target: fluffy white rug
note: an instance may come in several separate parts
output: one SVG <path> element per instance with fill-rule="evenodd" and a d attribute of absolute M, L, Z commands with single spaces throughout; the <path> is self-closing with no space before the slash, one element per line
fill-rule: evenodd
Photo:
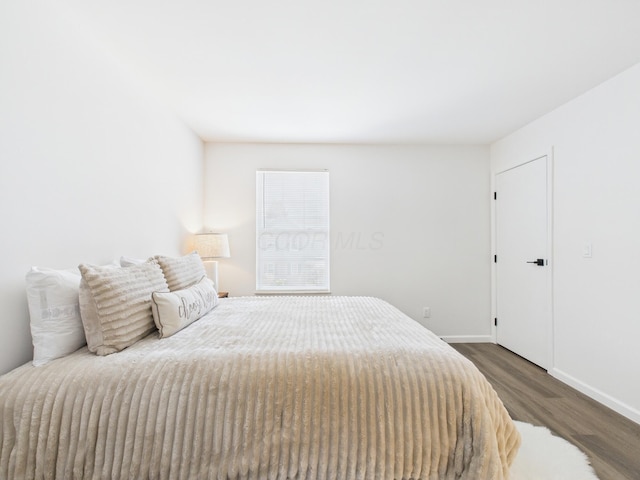
<path fill-rule="evenodd" d="M 520 449 L 511 469 L 511 480 L 599 480 L 591 467 L 587 456 L 575 446 L 563 439 L 552 435 L 547 428 L 516 421 L 516 425 L 522 437 L 522 443 Z"/>

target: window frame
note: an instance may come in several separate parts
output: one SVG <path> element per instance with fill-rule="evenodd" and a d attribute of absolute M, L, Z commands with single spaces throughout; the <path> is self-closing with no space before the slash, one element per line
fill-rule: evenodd
<path fill-rule="evenodd" d="M 258 169 L 256 173 L 256 278 L 255 294 L 259 295 L 282 294 L 330 294 L 330 260 L 331 256 L 330 239 L 330 182 L 329 171 L 325 169 Z M 323 191 L 325 205 L 321 208 L 326 208 L 326 224 L 321 229 L 287 228 L 265 228 L 264 177 L 260 186 L 261 177 L 268 173 L 295 174 L 319 173 L 327 175 Z M 266 233 L 281 235 L 285 234 L 290 236 L 289 244 L 295 241 L 297 236 L 301 236 L 313 242 L 322 242 L 324 245 L 322 261 L 324 274 L 322 278 L 323 282 L 317 286 L 309 284 L 305 286 L 295 285 L 286 285 L 279 286 L 272 283 L 264 282 L 260 270 L 265 267 L 262 262 L 261 252 L 264 248 L 263 238 Z M 289 263 L 289 268 L 299 268 L 301 264 L 293 264 Z"/>

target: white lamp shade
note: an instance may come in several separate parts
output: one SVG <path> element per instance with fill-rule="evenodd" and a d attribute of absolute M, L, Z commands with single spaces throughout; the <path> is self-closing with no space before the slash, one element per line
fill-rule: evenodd
<path fill-rule="evenodd" d="M 196 234 L 195 239 L 195 249 L 203 260 L 218 258 L 230 258 L 230 252 L 227 234 L 213 233 L 202 233 L 200 234 Z"/>

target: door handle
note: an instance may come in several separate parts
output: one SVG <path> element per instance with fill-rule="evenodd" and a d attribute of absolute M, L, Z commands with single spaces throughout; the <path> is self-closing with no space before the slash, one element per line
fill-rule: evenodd
<path fill-rule="evenodd" d="M 536 264 L 538 266 L 544 266 L 544 259 L 537 259 L 534 261 L 527 261 L 526 263 Z"/>

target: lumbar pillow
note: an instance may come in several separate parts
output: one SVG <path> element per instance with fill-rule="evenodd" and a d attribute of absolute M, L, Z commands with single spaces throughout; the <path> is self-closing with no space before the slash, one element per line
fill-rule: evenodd
<path fill-rule="evenodd" d="M 79 288 L 81 277 L 78 269 L 61 270 L 33 267 L 26 275 L 26 287 L 30 319 L 30 326 L 34 350 L 33 366 L 40 366 L 54 359 L 68 355 L 83 346 L 86 342 L 79 307 Z"/>
<path fill-rule="evenodd" d="M 202 317 L 218 304 L 218 297 L 212 281 L 204 276 L 200 282 L 186 289 L 165 293 L 156 291 L 152 295 L 152 304 L 153 318 L 162 338 L 170 336 Z"/>
<path fill-rule="evenodd" d="M 206 274 L 203 262 L 197 252 L 193 252 L 189 254 L 181 257 L 176 257 L 154 256 L 161 267 L 169 287 L 170 291 L 181 290 L 189 287 L 199 282 Z"/>
<path fill-rule="evenodd" d="M 168 287 L 158 263 L 151 261 L 143 264 L 126 267 L 100 267 L 83 264 L 79 266 L 82 277 L 79 297 L 81 315 L 89 350 L 99 355 L 106 355 L 122 350 L 138 341 L 155 329 L 151 307 L 151 294 L 155 291 L 168 291 Z"/>

